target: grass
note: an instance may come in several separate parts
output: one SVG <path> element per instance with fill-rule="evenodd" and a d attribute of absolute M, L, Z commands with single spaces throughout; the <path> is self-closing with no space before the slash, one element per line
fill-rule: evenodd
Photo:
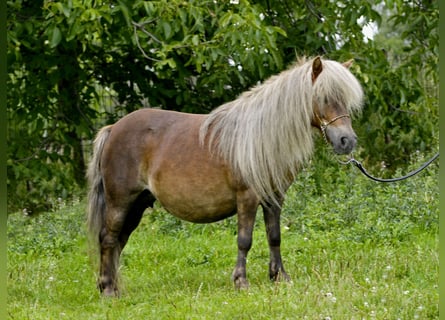
<path fill-rule="evenodd" d="M 433 168 L 420 177 L 396 184 L 382 185 L 367 181 L 353 171 L 344 170 L 334 175 L 330 170 L 339 170 L 334 167 L 319 175 L 305 170 L 289 192 L 283 211 L 282 232 L 282 254 L 287 271 L 292 278 L 292 283 L 271 283 L 268 279 L 268 249 L 260 212 L 254 235 L 254 244 L 248 259 L 248 275 L 251 287 L 248 291 L 235 291 L 230 277 L 236 258 L 236 219 L 232 218 L 214 224 L 198 225 L 179 221 L 157 208 L 147 212 L 123 253 L 121 267 L 123 294 L 120 299 L 105 299 L 100 297 L 95 286 L 96 271 L 90 260 L 84 232 L 84 200 L 67 205 L 60 204 L 59 209 L 34 217 L 12 213 L 8 218 L 8 302 L 7 311 L 10 319 L 438 319 L 438 202 L 437 169 Z"/>

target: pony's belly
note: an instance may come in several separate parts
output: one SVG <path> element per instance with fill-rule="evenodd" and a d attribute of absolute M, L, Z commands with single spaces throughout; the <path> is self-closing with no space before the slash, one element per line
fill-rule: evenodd
<path fill-rule="evenodd" d="M 204 176 L 212 179 L 204 179 L 204 177 L 196 173 L 193 175 L 183 175 L 179 172 L 171 171 L 153 175 L 150 180 L 147 187 L 164 208 L 170 213 L 181 219 L 192 222 L 201 223 L 206 223 L 218 221 L 236 214 L 236 191 L 231 188 L 221 176 L 215 175 L 210 171 Z"/>
<path fill-rule="evenodd" d="M 172 196 L 162 196 L 156 197 L 161 204 L 168 212 L 177 217 L 184 220 L 197 223 L 209 223 L 221 220 L 236 214 L 236 204 L 235 199 L 230 198 L 228 199 L 219 199 L 209 198 L 203 199 L 199 197 L 182 197 L 177 194 Z"/>
<path fill-rule="evenodd" d="M 196 210 L 190 214 L 191 211 L 189 212 L 178 211 L 176 208 L 172 209 L 166 208 L 167 211 L 173 215 L 183 220 L 195 223 L 210 223 L 222 220 L 229 217 L 233 216 L 237 211 L 219 212 L 221 211 L 215 212 L 207 212 Z"/>

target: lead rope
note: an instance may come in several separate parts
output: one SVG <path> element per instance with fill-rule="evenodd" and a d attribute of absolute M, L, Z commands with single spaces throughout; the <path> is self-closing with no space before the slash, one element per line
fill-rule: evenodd
<path fill-rule="evenodd" d="M 417 169 L 412 171 L 405 175 L 400 177 L 394 178 L 385 179 L 376 177 L 373 176 L 368 173 L 360 162 L 352 157 L 346 161 L 345 162 L 340 160 L 338 160 L 340 164 L 347 165 L 351 163 L 355 165 L 364 175 L 370 179 L 378 182 L 382 182 L 386 183 L 391 182 L 395 182 L 407 179 L 417 174 L 423 170 L 439 157 L 439 152 L 437 152 L 434 156 L 427 161 L 420 167 Z"/>

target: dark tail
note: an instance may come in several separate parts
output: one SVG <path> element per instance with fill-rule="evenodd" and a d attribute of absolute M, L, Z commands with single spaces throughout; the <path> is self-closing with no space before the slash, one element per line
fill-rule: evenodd
<path fill-rule="evenodd" d="M 93 156 L 89 164 L 87 174 L 89 185 L 87 216 L 87 224 L 90 242 L 96 250 L 99 245 L 99 235 L 103 227 L 105 215 L 105 207 L 106 207 L 104 194 L 103 179 L 100 170 L 100 161 L 104 146 L 111 131 L 112 125 L 110 125 L 102 128 L 98 133 L 94 142 Z"/>

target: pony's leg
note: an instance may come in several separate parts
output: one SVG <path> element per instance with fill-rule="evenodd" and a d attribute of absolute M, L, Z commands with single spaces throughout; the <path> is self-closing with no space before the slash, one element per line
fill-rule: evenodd
<path fill-rule="evenodd" d="M 119 294 L 118 285 L 118 276 L 119 258 L 131 234 L 139 224 L 145 210 L 149 206 L 153 206 L 155 199 L 148 191 L 143 191 L 129 207 L 129 209 L 112 209 L 107 212 L 107 217 L 105 227 L 102 231 L 101 236 L 101 263 L 99 285 L 100 290 L 106 296 L 116 296 Z"/>
<path fill-rule="evenodd" d="M 119 239 L 120 235 L 125 219 L 125 209 L 110 207 L 105 211 L 105 223 L 100 234 L 100 272 L 98 282 L 98 287 L 104 296 L 118 296 L 117 272 L 119 264 L 119 259 L 121 251 L 121 245 Z"/>
<path fill-rule="evenodd" d="M 252 243 L 252 237 L 257 208 L 259 204 L 257 197 L 253 195 L 248 191 L 239 192 L 237 202 L 238 206 L 237 210 L 238 224 L 238 233 L 237 237 L 238 251 L 237 262 L 232 275 L 232 278 L 237 289 L 245 289 L 249 286 L 246 273 L 246 262 L 248 251 L 250 250 Z"/>
<path fill-rule="evenodd" d="M 281 255 L 280 246 L 281 242 L 280 223 L 280 219 L 282 199 L 280 199 L 279 205 L 275 204 L 269 205 L 262 205 L 263 209 L 266 230 L 270 253 L 269 274 L 271 280 L 276 281 L 290 281 L 290 278 L 285 271 L 283 265 Z"/>

